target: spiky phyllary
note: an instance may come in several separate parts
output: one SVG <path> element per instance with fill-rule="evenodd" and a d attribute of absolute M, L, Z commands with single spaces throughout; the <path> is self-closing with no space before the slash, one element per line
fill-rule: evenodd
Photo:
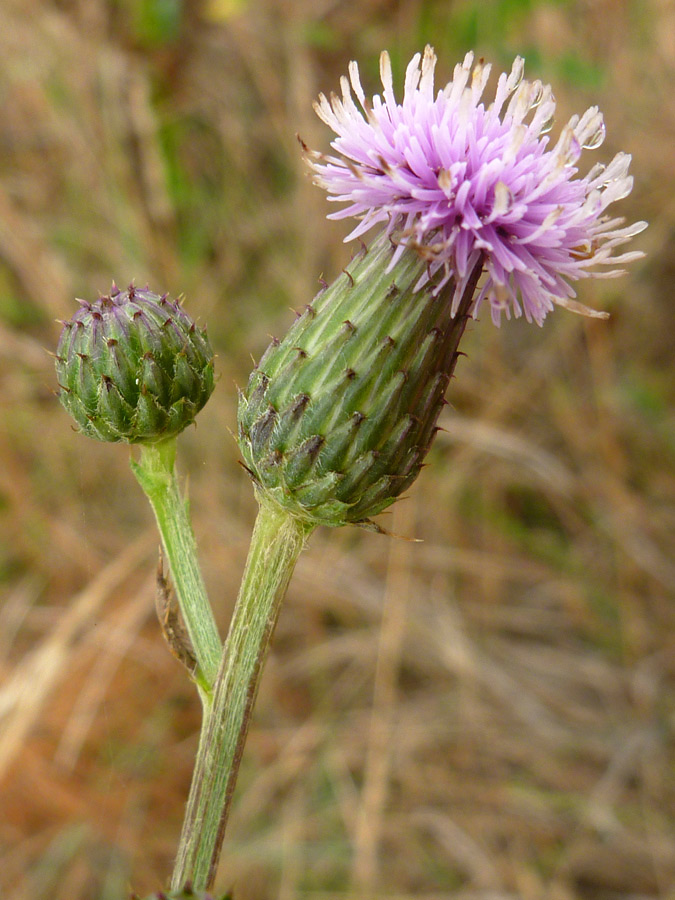
<path fill-rule="evenodd" d="M 320 524 L 363 523 L 388 505 L 415 480 L 436 431 L 435 424 L 457 357 L 457 347 L 465 326 L 478 270 L 467 285 L 463 305 L 453 317 L 445 291 L 413 290 L 421 272 L 416 255 L 406 255 L 388 272 L 393 248 L 385 235 L 359 253 L 335 283 L 320 293 L 301 315 L 281 342 L 273 342 L 252 374 L 239 409 L 239 437 L 245 463 L 260 489 L 298 516 Z"/>
<path fill-rule="evenodd" d="M 64 323 L 56 354 L 56 365 L 60 400 L 85 434 L 103 441 L 135 443 L 153 443 L 175 436 L 191 423 L 211 395 L 214 385 L 213 354 L 207 337 L 177 301 L 133 286 L 124 291 L 113 285 L 110 293 L 93 302 L 80 301 L 80 307 L 69 321 Z"/>
<path fill-rule="evenodd" d="M 317 182 L 347 207 L 331 217 L 357 216 L 361 221 L 347 238 L 359 237 L 378 224 L 381 230 L 368 249 L 363 247 L 342 275 L 310 304 L 282 341 L 274 341 L 257 366 L 240 401 L 239 439 L 245 463 L 261 493 L 312 524 L 363 523 L 394 501 L 415 479 L 432 441 L 467 320 L 486 302 L 496 323 L 513 312 L 541 324 L 555 304 L 594 315 L 575 300 L 571 281 L 596 273 L 594 267 L 625 262 L 643 255 L 637 252 L 614 256 L 614 249 L 645 227 L 645 222 L 625 227 L 622 220 L 605 216 L 608 205 L 630 193 L 629 155 L 619 153 L 607 167 L 597 165 L 584 177 L 575 177 L 582 149 L 601 145 L 605 128 L 597 107 L 569 120 L 552 150 L 547 137 L 555 107 L 550 87 L 522 80 L 523 59 L 498 80 L 495 101 L 486 109 L 480 101 L 491 69 L 468 54 L 448 86 L 434 94 L 435 53 L 429 47 L 408 65 L 403 103 L 396 102 L 388 54 L 380 58 L 384 96 L 366 99 L 355 62 L 350 65 L 350 80 L 342 79 L 342 97 L 318 98 L 317 113 L 338 134 L 332 145 L 339 157 L 305 150 Z"/>

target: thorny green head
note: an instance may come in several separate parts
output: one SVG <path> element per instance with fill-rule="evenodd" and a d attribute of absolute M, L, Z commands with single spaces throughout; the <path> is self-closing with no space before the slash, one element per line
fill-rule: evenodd
<path fill-rule="evenodd" d="M 56 370 L 60 389 L 59 398 L 84 434 L 106 442 L 152 443 L 175 436 L 189 425 L 208 400 L 214 387 L 213 353 L 205 332 L 198 327 L 178 302 L 132 285 L 125 292 L 113 285 L 110 293 L 91 303 L 83 301 L 71 320 L 64 323 L 56 354 Z"/>

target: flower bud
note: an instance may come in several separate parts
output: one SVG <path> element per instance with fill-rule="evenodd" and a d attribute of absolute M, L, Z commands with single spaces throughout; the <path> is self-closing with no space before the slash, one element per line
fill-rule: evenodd
<path fill-rule="evenodd" d="M 206 333 L 199 329 L 177 301 L 131 286 L 123 292 L 113 285 L 111 292 L 92 303 L 83 302 L 70 321 L 65 323 L 58 343 L 56 365 L 60 400 L 85 434 L 103 441 L 137 443 L 152 443 L 175 436 L 191 423 L 208 399 L 214 387 L 213 354 Z"/>
<path fill-rule="evenodd" d="M 449 300 L 456 286 L 450 283 L 439 291 L 433 279 L 420 287 L 426 276 L 426 262 L 410 249 L 396 260 L 395 246 L 382 234 L 368 251 L 364 248 L 342 275 L 304 310 L 283 340 L 272 343 L 251 376 L 239 408 L 239 442 L 244 461 L 260 491 L 297 516 L 313 523 L 335 526 L 350 523 L 363 524 L 393 502 L 417 478 L 436 431 L 436 423 L 457 357 L 457 347 L 466 323 L 480 269 L 480 262 L 467 279 L 459 308 L 454 315 Z"/>

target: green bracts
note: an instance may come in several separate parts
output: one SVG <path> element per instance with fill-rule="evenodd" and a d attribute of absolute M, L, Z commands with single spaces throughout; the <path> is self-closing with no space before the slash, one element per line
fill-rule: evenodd
<path fill-rule="evenodd" d="M 64 324 L 56 353 L 56 368 L 62 403 L 86 435 L 105 441 L 136 443 L 152 443 L 175 436 L 191 423 L 209 398 L 214 387 L 213 354 L 208 339 L 178 303 L 149 291 L 133 288 L 123 292 L 114 286 L 109 294 L 92 303 L 83 302 L 71 320 Z"/>
<path fill-rule="evenodd" d="M 436 293 L 434 279 L 415 289 L 426 276 L 425 261 L 413 250 L 406 248 L 392 267 L 395 246 L 382 234 L 367 251 L 365 246 L 340 277 L 304 310 L 281 342 L 274 340 L 253 372 L 239 405 L 239 442 L 245 464 L 260 491 L 301 519 L 324 525 L 363 524 L 392 503 L 416 479 L 436 431 L 436 423 L 457 358 L 457 347 L 465 326 L 479 271 L 473 273 L 456 316 L 450 314 L 453 281 Z"/>

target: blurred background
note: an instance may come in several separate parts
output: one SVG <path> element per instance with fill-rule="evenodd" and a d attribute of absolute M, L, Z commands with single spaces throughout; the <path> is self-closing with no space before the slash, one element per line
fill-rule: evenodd
<path fill-rule="evenodd" d="M 325 221 L 329 205 L 307 175 L 295 136 L 326 150 L 330 136 L 311 110 L 316 93 L 336 89 L 350 59 L 358 59 L 367 94 L 378 91 L 378 53 L 389 48 L 399 86 L 408 58 L 430 41 L 439 53 L 439 84 L 470 47 L 502 69 L 523 53 L 528 75 L 554 83 L 559 123 L 596 102 L 606 115 L 608 139 L 585 164 L 632 152 L 635 189 L 618 213 L 651 225 L 633 244 L 648 254 L 621 280 L 581 283 L 580 300 L 612 313 L 607 323 L 555 311 L 541 329 L 518 320 L 495 329 L 487 317 L 471 326 L 428 469 L 381 524 L 421 544 L 348 529 L 315 532 L 293 580 L 258 699 L 218 879 L 239 900 L 574 900 L 640 900 L 675 897 L 675 434 L 673 358 L 675 327 L 675 4 L 670 0 L 86 0 L 1 0 L 0 23 L 0 895 L 3 900 L 116 900 L 163 887 L 170 872 L 190 778 L 200 713 L 196 694 L 162 641 L 152 606 L 158 540 L 149 508 L 128 470 L 128 450 L 78 437 L 56 399 L 51 351 L 77 297 L 94 298 L 116 279 L 186 296 L 188 310 L 207 326 L 218 357 L 218 390 L 180 444 L 205 574 L 223 631 L 227 627 L 256 510 L 234 440 L 236 391 L 267 344 L 349 259 L 345 224 Z"/>

